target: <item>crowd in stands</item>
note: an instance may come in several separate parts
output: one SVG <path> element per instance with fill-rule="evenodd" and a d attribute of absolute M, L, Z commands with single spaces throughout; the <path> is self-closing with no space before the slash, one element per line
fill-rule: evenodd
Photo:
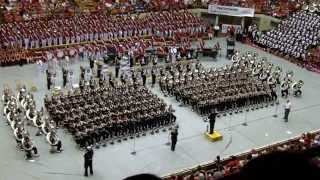
<path fill-rule="evenodd" d="M 287 56 L 287 58 L 299 59 L 305 61 L 308 55 L 308 51 L 320 43 L 320 17 L 315 13 L 304 11 L 300 11 L 293 14 L 286 19 L 282 21 L 277 27 L 261 35 L 257 41 L 257 44 L 269 51 L 282 56 Z"/>
<path fill-rule="evenodd" d="M 156 41 L 172 40 L 188 42 L 185 37 L 190 38 L 200 37 L 206 34 L 207 29 L 207 25 L 188 11 L 179 12 L 175 11 L 168 12 L 164 11 L 160 13 L 153 13 L 142 17 L 120 16 L 108 16 L 104 14 L 96 14 L 84 15 L 71 18 L 48 20 L 50 21 L 40 20 L 4 24 L 0 26 L 0 32 L 1 46 L 2 50 L 0 54 L 3 58 L 1 60 L 1 65 L 10 65 L 14 60 L 17 65 L 21 61 L 26 62 L 29 58 L 28 62 L 35 61 L 33 56 L 29 55 L 23 59 L 19 60 L 19 57 L 24 57 L 20 51 L 38 50 L 38 54 L 42 54 L 46 61 L 45 51 L 41 51 L 41 48 L 50 49 L 50 53 L 61 58 L 71 50 L 73 56 L 75 51 L 83 54 L 83 49 L 91 50 L 93 54 L 107 49 L 112 52 L 117 54 L 126 51 L 130 48 L 136 47 L 131 51 L 140 51 L 148 47 L 151 44 L 144 41 L 144 38 L 150 38 L 153 46 Z M 13 59 L 9 57 L 18 57 Z"/>
<path fill-rule="evenodd" d="M 183 32 L 192 35 L 195 33 L 206 31 L 206 26 L 196 17 L 187 11 L 181 12 L 164 12 L 146 15 L 145 17 L 133 19 L 131 16 L 108 16 L 104 14 L 94 14 L 78 16 L 71 18 L 47 20 L 38 20 L 25 22 L 4 24 L 0 28 L 1 36 L 0 36 L 2 48 L 18 47 L 27 49 L 32 48 L 49 47 L 54 45 L 71 44 L 85 42 L 90 42 L 98 40 L 106 40 L 126 38 L 136 36 L 140 37 L 145 36 L 156 36 L 173 37 L 176 32 Z"/>
<path fill-rule="evenodd" d="M 306 175 L 305 177 L 319 177 L 320 159 L 319 161 L 320 153 L 320 131 L 312 133 L 305 133 L 298 137 L 286 141 L 280 142 L 264 147 L 251 150 L 251 151 L 222 160 L 218 155 L 214 162 L 178 173 L 173 175 L 162 178 L 168 180 L 209 180 L 224 179 L 228 180 L 239 179 L 272 179 L 276 177 L 294 177 L 294 175 L 299 175 L 297 177 L 302 174 Z M 312 171 L 312 169 L 317 167 L 316 171 Z"/>
<path fill-rule="evenodd" d="M 226 0 L 194 0 L 196 1 L 188 0 L 152 0 L 148 1 L 140 0 L 121 0 L 117 1 L 111 0 L 96 0 L 98 1 L 88 0 L 81 1 L 79 0 L 36 0 L 21 0 L 17 1 L 13 0 L 0 0 L 0 6 L 3 10 L 4 22 L 11 22 L 26 20 L 44 18 L 68 17 L 73 16 L 78 12 L 109 12 L 112 14 L 116 14 L 140 12 L 154 11 L 174 9 L 197 8 L 208 8 L 208 5 L 212 3 L 221 5 L 247 7 L 254 8 L 259 13 L 264 13 L 275 16 L 284 16 L 297 9 L 296 5 L 301 3 L 292 2 L 287 0 L 279 0 L 275 1 L 267 0 L 238 0 L 234 1 Z"/>

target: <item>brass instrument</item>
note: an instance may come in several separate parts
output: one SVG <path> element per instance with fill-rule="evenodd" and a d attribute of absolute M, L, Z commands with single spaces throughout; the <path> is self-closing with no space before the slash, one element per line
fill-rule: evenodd
<path fill-rule="evenodd" d="M 262 73 L 260 73 L 259 78 L 259 79 L 263 81 L 267 79 L 268 76 L 266 72 L 262 71 Z"/>
<path fill-rule="evenodd" d="M 41 128 L 43 123 L 42 118 L 39 112 L 38 112 L 35 118 L 32 119 L 34 120 L 32 120 L 35 127 Z"/>
<path fill-rule="evenodd" d="M 287 81 L 283 81 L 280 86 L 281 90 L 284 90 L 282 91 L 287 90 L 289 89 L 289 85 Z"/>
<path fill-rule="evenodd" d="M 28 109 L 26 112 L 26 116 L 27 120 L 34 122 L 36 121 L 38 115 L 35 109 L 33 108 L 35 107 Z M 33 114 L 33 117 L 30 117 L 31 113 Z"/>
<path fill-rule="evenodd" d="M 308 10 L 312 13 L 318 12 L 319 11 L 318 7 L 318 3 L 317 5 L 314 1 L 312 4 L 308 6 Z"/>
<path fill-rule="evenodd" d="M 301 89 L 304 84 L 305 83 L 301 80 L 298 81 L 292 84 L 293 95 L 294 94 L 296 96 L 301 96 L 302 92 Z"/>
<path fill-rule="evenodd" d="M 276 84 L 276 80 L 274 76 L 272 75 L 270 76 L 269 76 L 267 80 L 267 84 L 271 86 Z"/>
<path fill-rule="evenodd" d="M 252 71 L 252 75 L 256 76 L 259 75 L 259 74 L 261 71 L 262 70 L 261 67 L 257 66 L 259 67 L 255 67 Z"/>
<path fill-rule="evenodd" d="M 50 124 L 48 121 L 44 121 L 44 122 L 41 127 L 42 131 L 44 134 L 48 134 L 49 133 L 51 129 Z"/>
<path fill-rule="evenodd" d="M 22 139 L 22 146 L 25 151 L 29 151 L 33 149 L 34 145 L 29 136 L 30 135 L 25 134 Z"/>
<path fill-rule="evenodd" d="M 23 137 L 23 135 L 25 132 L 26 131 L 22 128 L 20 127 L 16 127 L 18 128 L 14 129 L 14 134 L 17 141 L 22 141 Z"/>
<path fill-rule="evenodd" d="M 54 146 L 58 144 L 59 140 L 59 139 L 56 133 L 52 130 L 53 131 L 51 131 L 46 135 L 46 139 L 51 146 Z"/>

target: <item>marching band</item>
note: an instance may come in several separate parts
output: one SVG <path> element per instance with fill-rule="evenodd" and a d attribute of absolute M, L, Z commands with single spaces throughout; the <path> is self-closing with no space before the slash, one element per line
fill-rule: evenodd
<path fill-rule="evenodd" d="M 18 92 L 17 96 L 14 96 L 9 88 L 4 89 L 3 99 L 4 109 L 4 115 L 7 119 L 7 122 L 11 127 L 17 143 L 17 147 L 22 150 L 26 152 L 26 159 L 30 159 L 34 157 L 38 157 L 38 151 L 36 146 L 32 140 L 30 135 L 28 131 L 24 125 L 33 125 L 37 130 L 36 136 L 43 134 L 47 134 L 53 131 L 54 128 L 50 127 L 46 132 L 43 127 L 45 123 L 43 119 L 44 116 L 43 109 L 39 112 L 36 108 L 36 104 L 32 93 L 28 92 L 25 86 L 22 86 Z M 60 142 L 60 147 L 57 151 L 61 151 L 61 142 L 56 135 L 55 138 L 51 138 L 46 141 L 52 146 L 56 146 L 56 142 Z"/>
<path fill-rule="evenodd" d="M 169 66 L 160 73 L 159 85 L 162 92 L 166 95 L 175 96 L 177 100 L 183 102 L 181 103 L 191 105 L 193 110 L 197 110 L 202 115 L 207 114 L 213 109 L 217 108 L 218 112 L 234 111 L 238 112 L 239 109 L 246 106 L 251 106 L 264 103 L 274 102 L 277 98 L 276 85 L 280 84 L 280 80 L 282 69 L 278 66 L 273 69 L 273 64 L 269 63 L 265 58 L 259 58 L 256 53 L 248 52 L 243 54 L 237 53 L 232 58 L 233 64 L 221 68 L 205 69 L 199 62 L 194 66 L 189 64 L 185 65 L 179 64 L 175 66 Z M 280 86 L 283 97 L 288 97 L 293 74 L 292 72 L 287 72 Z M 301 90 L 303 83 L 301 80 L 292 85 L 293 93 L 295 96 L 301 94 Z"/>
<path fill-rule="evenodd" d="M 141 79 L 126 83 L 115 82 L 112 77 L 109 81 L 104 81 L 102 84 L 98 85 L 93 77 L 88 86 L 85 82 L 83 87 L 73 92 L 70 92 L 66 95 L 59 95 L 45 98 L 45 106 L 49 114 L 56 124 L 65 128 L 74 136 L 75 140 L 80 147 L 84 148 L 90 145 L 105 145 L 107 140 L 128 136 L 133 136 L 138 133 L 142 133 L 148 130 L 151 130 L 172 124 L 175 120 L 175 116 L 167 110 L 166 105 L 163 101 L 154 95 L 144 86 Z"/>

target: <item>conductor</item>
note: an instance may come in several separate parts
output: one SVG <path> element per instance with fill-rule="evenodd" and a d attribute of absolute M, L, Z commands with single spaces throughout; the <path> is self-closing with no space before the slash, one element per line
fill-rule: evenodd
<path fill-rule="evenodd" d="M 209 119 L 210 130 L 209 134 L 213 134 L 214 130 L 215 123 L 216 117 L 218 113 L 217 112 L 215 108 L 209 115 L 208 117 Z"/>
<path fill-rule="evenodd" d="M 93 169 L 92 167 L 93 155 L 94 154 L 93 150 L 91 146 L 88 146 L 84 155 L 84 163 L 85 171 L 84 176 L 86 176 L 87 178 L 88 174 L 88 168 L 90 168 L 90 174 L 93 175 Z"/>

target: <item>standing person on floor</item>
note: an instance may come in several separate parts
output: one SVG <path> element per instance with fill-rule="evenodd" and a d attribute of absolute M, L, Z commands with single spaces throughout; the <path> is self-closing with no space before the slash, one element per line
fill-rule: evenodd
<path fill-rule="evenodd" d="M 291 110 L 291 105 L 292 107 L 290 100 L 287 100 L 286 104 L 283 106 L 285 106 L 284 117 L 285 122 L 288 122 L 288 117 Z"/>
<path fill-rule="evenodd" d="M 209 114 L 208 118 L 209 120 L 210 130 L 209 134 L 213 134 L 214 132 L 214 128 L 217 114 L 218 114 L 215 108 L 214 110 L 211 110 L 213 111 Z"/>
<path fill-rule="evenodd" d="M 63 87 L 66 87 L 67 82 L 68 70 L 64 67 L 62 68 L 63 80 Z"/>
<path fill-rule="evenodd" d="M 119 75 L 120 65 L 120 61 L 117 57 L 115 60 L 115 75 L 117 79 Z"/>
<path fill-rule="evenodd" d="M 178 139 L 178 127 L 175 127 L 171 132 L 171 151 L 175 151 L 175 147 Z"/>
<path fill-rule="evenodd" d="M 153 88 L 156 82 L 156 74 L 155 69 L 152 69 L 151 73 L 152 79 L 152 88 Z"/>
<path fill-rule="evenodd" d="M 47 68 L 46 72 L 47 80 L 47 89 L 50 90 L 52 82 L 51 79 L 51 74 Z"/>
<path fill-rule="evenodd" d="M 88 146 L 84 155 L 84 163 L 85 171 L 84 176 L 86 176 L 87 178 L 88 174 L 88 168 L 90 168 L 90 174 L 93 175 L 93 170 L 92 166 L 93 158 L 94 153 L 92 147 L 90 146 Z"/>
<path fill-rule="evenodd" d="M 94 66 L 94 61 L 93 57 L 90 57 L 89 59 L 90 69 L 93 70 Z"/>

